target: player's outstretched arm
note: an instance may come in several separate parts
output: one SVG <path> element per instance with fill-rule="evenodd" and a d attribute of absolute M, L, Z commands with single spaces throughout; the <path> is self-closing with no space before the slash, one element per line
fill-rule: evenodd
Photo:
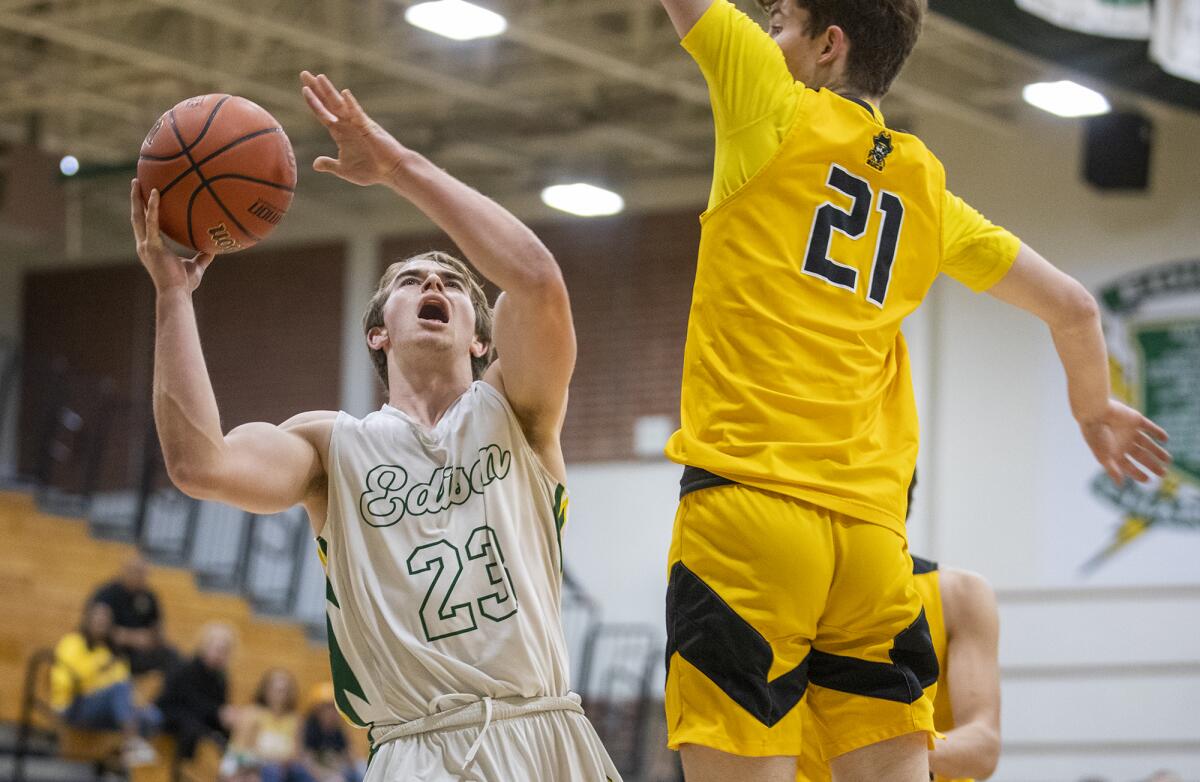
<path fill-rule="evenodd" d="M 1168 433 L 1137 411 L 1111 397 L 1108 357 L 1095 300 L 1079 282 L 1056 268 L 1023 243 L 1011 268 L 988 292 L 997 298 L 1032 313 L 1048 325 L 1067 378 L 1071 410 L 1090 449 L 1113 482 L 1120 485 L 1126 477 L 1139 481 L 1149 480 L 1148 473 L 1162 476 L 1171 457 L 1160 443 L 1166 441 Z"/>
<path fill-rule="evenodd" d="M 995 771 L 1000 752 L 1000 693 L 998 655 L 999 621 L 995 595 L 987 581 L 975 573 L 943 568 L 939 575 L 939 584 L 947 634 L 947 679 L 955 728 L 947 733 L 945 741 L 938 741 L 930 756 L 931 771 L 940 777 L 986 779 Z"/>
<path fill-rule="evenodd" d="M 191 297 L 213 256 L 201 254 L 186 262 L 166 248 L 159 231 L 157 190 L 144 205 L 135 179 L 131 191 L 131 219 L 140 260 L 149 272 L 156 290 L 156 325 L 153 394 L 154 415 L 168 473 L 175 484 L 185 493 L 196 498 L 219 500 L 256 513 L 278 512 L 311 499 L 313 487 L 321 485 L 324 472 L 317 445 L 322 435 L 327 444 L 334 413 L 308 413 L 279 426 L 262 423 L 246 424 L 223 436 L 217 406 L 202 351 Z"/>
<path fill-rule="evenodd" d="M 660 0 L 670 19 L 679 37 L 684 38 L 712 4 L 715 0 Z"/>
<path fill-rule="evenodd" d="M 532 445 L 557 472 L 561 461 L 558 438 L 577 349 L 566 286 L 554 257 L 533 232 L 503 207 L 451 176 L 419 154 L 403 146 L 365 113 L 349 90 L 337 90 L 326 76 L 302 73 L 303 93 L 312 111 L 338 144 L 338 158 L 319 157 L 314 163 L 315 170 L 329 172 L 358 185 L 383 184 L 413 204 L 449 235 L 470 261 L 482 274 L 504 290 L 496 306 L 494 340 L 500 360 L 489 370 L 487 380 L 501 389 L 515 410 Z"/>

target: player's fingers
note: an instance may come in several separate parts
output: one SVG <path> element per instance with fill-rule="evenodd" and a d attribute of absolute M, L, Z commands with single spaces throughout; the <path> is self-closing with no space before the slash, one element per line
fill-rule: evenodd
<path fill-rule="evenodd" d="M 136 178 L 132 180 L 130 197 L 131 203 L 131 222 L 136 241 L 140 243 L 144 241 L 146 237 L 146 226 L 144 208 L 140 193 L 140 187 Z"/>
<path fill-rule="evenodd" d="M 1169 436 L 1165 429 L 1161 427 L 1148 418 L 1143 416 L 1141 420 L 1139 428 L 1144 432 L 1161 442 L 1168 442 Z"/>
<path fill-rule="evenodd" d="M 366 113 L 356 99 L 349 88 L 341 90 L 341 95 L 345 102 L 350 113 L 355 114 L 359 114 L 366 118 Z"/>
<path fill-rule="evenodd" d="M 1158 440 L 1153 438 L 1147 432 L 1142 431 L 1138 441 L 1138 445 L 1148 450 L 1152 453 L 1159 459 L 1167 463 L 1172 460 L 1171 454 L 1162 446 Z"/>
<path fill-rule="evenodd" d="M 1111 461 L 1102 462 L 1103 469 L 1115 486 L 1119 488 L 1124 484 L 1124 477 L 1121 470 Z"/>
<path fill-rule="evenodd" d="M 1120 467 L 1123 474 L 1139 482 L 1144 482 L 1149 480 L 1149 476 L 1132 461 L 1127 457 L 1122 457 L 1119 462 Z"/>
<path fill-rule="evenodd" d="M 158 189 L 152 189 L 146 208 L 146 213 L 145 217 L 146 225 L 146 239 L 152 245 L 161 245 L 161 237 L 159 227 L 159 213 L 160 195 Z"/>
<path fill-rule="evenodd" d="M 349 89 L 343 89 L 341 93 L 346 102 L 346 116 L 348 121 L 357 129 L 365 132 L 370 126 L 372 121 L 353 96 Z"/>
<path fill-rule="evenodd" d="M 340 164 L 336 159 L 325 156 L 320 156 L 315 159 L 313 163 L 314 170 L 320 172 L 336 174 L 340 173 Z"/>
<path fill-rule="evenodd" d="M 1166 465 L 1165 461 L 1159 458 L 1147 448 L 1136 445 L 1130 449 L 1130 455 L 1139 463 L 1156 475 L 1161 477 L 1166 471 Z"/>
<path fill-rule="evenodd" d="M 205 252 L 201 252 L 194 256 L 191 260 L 199 271 L 203 272 L 216 256 L 212 253 Z"/>
<path fill-rule="evenodd" d="M 340 116 L 345 109 L 345 103 L 341 96 L 328 77 L 323 74 L 319 74 L 316 79 L 316 90 L 327 107 L 336 115 Z"/>
<path fill-rule="evenodd" d="M 310 109 L 319 121 L 326 127 L 331 127 L 337 124 L 338 120 L 326 107 L 310 86 L 305 85 L 302 89 L 302 93 Z"/>

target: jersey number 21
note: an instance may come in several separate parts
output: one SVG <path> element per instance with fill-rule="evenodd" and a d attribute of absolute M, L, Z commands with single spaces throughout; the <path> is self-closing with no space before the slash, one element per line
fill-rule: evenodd
<path fill-rule="evenodd" d="M 857 290 L 858 270 L 828 257 L 833 231 L 837 230 L 852 239 L 860 239 L 866 232 L 875 198 L 869 183 L 833 163 L 830 169 L 827 185 L 853 199 L 849 212 L 827 201 L 816 209 L 802 271 L 806 274 L 817 277 L 834 286 L 853 292 Z M 866 298 L 881 309 L 884 304 L 888 289 L 904 214 L 904 205 L 897 195 L 887 191 L 880 191 L 876 210 L 882 213 L 882 225 L 880 229 Z"/>

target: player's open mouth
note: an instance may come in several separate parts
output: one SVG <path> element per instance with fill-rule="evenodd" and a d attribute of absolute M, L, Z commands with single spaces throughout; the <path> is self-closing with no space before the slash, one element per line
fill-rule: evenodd
<path fill-rule="evenodd" d="M 449 319 L 448 306 L 440 300 L 431 298 L 421 303 L 418 313 L 418 319 L 443 323 L 448 323 Z"/>

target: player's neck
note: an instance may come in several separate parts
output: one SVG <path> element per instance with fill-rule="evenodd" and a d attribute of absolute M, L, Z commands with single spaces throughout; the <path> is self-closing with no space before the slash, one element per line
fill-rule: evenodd
<path fill-rule="evenodd" d="M 470 387 L 472 380 L 470 364 L 466 362 L 461 366 L 446 367 L 446 361 L 434 366 L 418 367 L 409 366 L 399 367 L 389 361 L 389 381 L 388 404 L 402 411 L 416 422 L 428 427 L 435 426 L 447 409 Z"/>
<path fill-rule="evenodd" d="M 868 103 L 877 108 L 879 107 L 881 98 L 878 96 L 864 95 L 861 91 L 843 83 L 835 82 L 826 86 L 827 89 L 843 97 L 854 100 Z"/>

